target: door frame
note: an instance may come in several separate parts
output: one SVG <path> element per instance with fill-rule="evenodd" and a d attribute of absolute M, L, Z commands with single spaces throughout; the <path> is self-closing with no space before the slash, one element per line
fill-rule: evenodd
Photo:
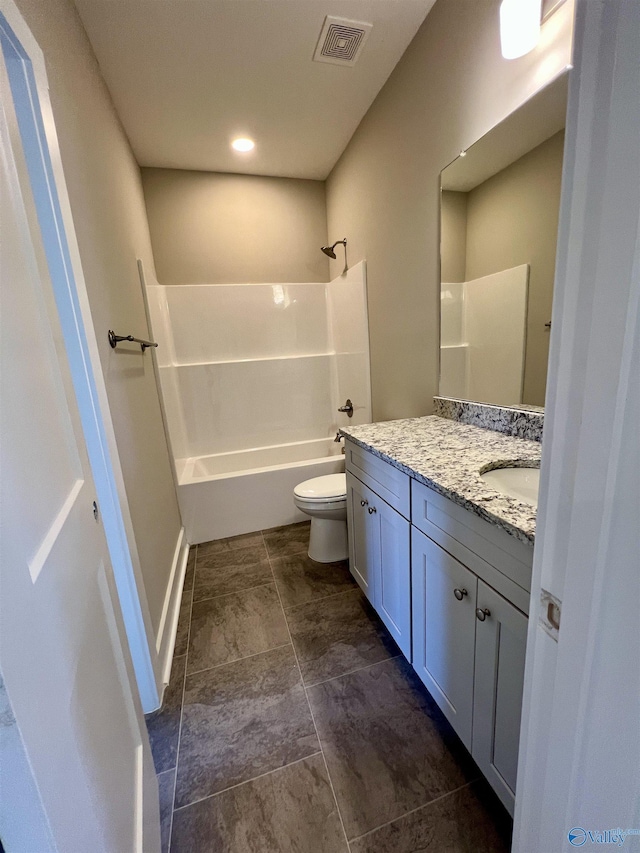
<path fill-rule="evenodd" d="M 605 844 L 638 850 L 634 842 L 640 832 L 640 730 L 638 723 L 640 676 L 637 655 L 640 596 L 640 454 L 638 444 L 640 409 L 640 199 L 637 192 L 640 169 L 640 71 L 640 4 L 626 0 L 604 2 L 576 2 L 575 63 L 570 79 L 541 476 L 537 534 L 534 555 L 513 844 L 514 853 L 536 850 L 570 851 L 610 832 Z M 547 618 L 550 602 L 557 608 L 553 622 Z M 624 832 L 633 836 L 627 845 Z"/>
<path fill-rule="evenodd" d="M 32 189 L 83 430 L 97 493 L 100 513 L 106 537 L 132 661 L 143 710 L 147 712 L 159 707 L 163 681 L 124 482 L 89 303 L 50 99 L 44 56 L 13 0 L 0 0 L 0 46 L 11 87 Z"/>

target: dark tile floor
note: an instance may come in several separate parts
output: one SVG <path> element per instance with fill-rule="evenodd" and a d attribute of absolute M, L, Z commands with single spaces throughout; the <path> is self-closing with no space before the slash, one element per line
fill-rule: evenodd
<path fill-rule="evenodd" d="M 320 565 L 307 558 L 309 524 L 300 524 L 204 544 L 190 549 L 173 668 L 162 709 L 147 718 L 160 792 L 163 850 L 180 853 L 508 853 L 511 822 L 445 719 L 352 579 L 346 563 Z"/>

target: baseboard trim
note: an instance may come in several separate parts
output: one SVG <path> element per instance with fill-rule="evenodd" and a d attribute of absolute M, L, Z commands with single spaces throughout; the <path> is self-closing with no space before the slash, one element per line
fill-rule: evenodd
<path fill-rule="evenodd" d="M 189 550 L 189 545 L 185 537 L 185 530 L 182 526 L 177 540 L 159 628 L 156 643 L 156 649 L 158 656 L 160 679 L 158 686 L 161 704 L 164 690 L 169 681 L 177 631 L 182 593 Z"/>

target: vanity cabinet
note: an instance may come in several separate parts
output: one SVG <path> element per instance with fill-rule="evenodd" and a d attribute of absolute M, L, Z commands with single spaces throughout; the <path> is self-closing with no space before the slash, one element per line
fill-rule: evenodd
<path fill-rule="evenodd" d="M 373 605 L 374 600 L 373 581 L 375 571 L 374 560 L 375 540 L 368 516 L 369 499 L 371 491 L 347 471 L 347 518 L 349 537 L 349 557 L 350 571 L 366 596 Z"/>
<path fill-rule="evenodd" d="M 413 667 L 469 751 L 472 747 L 473 693 L 475 642 L 475 614 L 477 594 L 477 577 L 465 567 L 414 527 L 412 531 Z"/>
<path fill-rule="evenodd" d="M 508 810 L 513 814 L 517 767 L 532 558 L 533 549 L 385 461 L 346 440 L 347 504 L 351 572 L 402 650 Z"/>
<path fill-rule="evenodd" d="M 476 620 L 473 728 L 471 753 L 479 767 L 509 811 L 513 814 L 515 796 L 528 620 L 526 616 L 482 581 L 478 579 L 477 609 L 481 612 L 489 612 L 484 621 Z"/>
<path fill-rule="evenodd" d="M 517 767 L 527 628 L 527 617 L 467 568 L 413 526 L 412 534 L 413 667 L 507 808 L 513 813 Z"/>
<path fill-rule="evenodd" d="M 347 471 L 347 507 L 351 572 L 407 659 L 412 661 L 411 642 L 411 584 L 410 561 L 410 522 L 390 506 L 377 494 Z"/>

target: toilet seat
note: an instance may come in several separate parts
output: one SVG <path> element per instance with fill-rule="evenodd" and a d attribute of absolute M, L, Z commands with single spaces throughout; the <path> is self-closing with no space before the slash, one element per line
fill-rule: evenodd
<path fill-rule="evenodd" d="M 340 474 L 332 474 L 314 478 L 304 481 L 294 488 L 294 496 L 305 502 L 326 504 L 344 501 L 346 498 L 346 474 L 342 473 Z"/>

